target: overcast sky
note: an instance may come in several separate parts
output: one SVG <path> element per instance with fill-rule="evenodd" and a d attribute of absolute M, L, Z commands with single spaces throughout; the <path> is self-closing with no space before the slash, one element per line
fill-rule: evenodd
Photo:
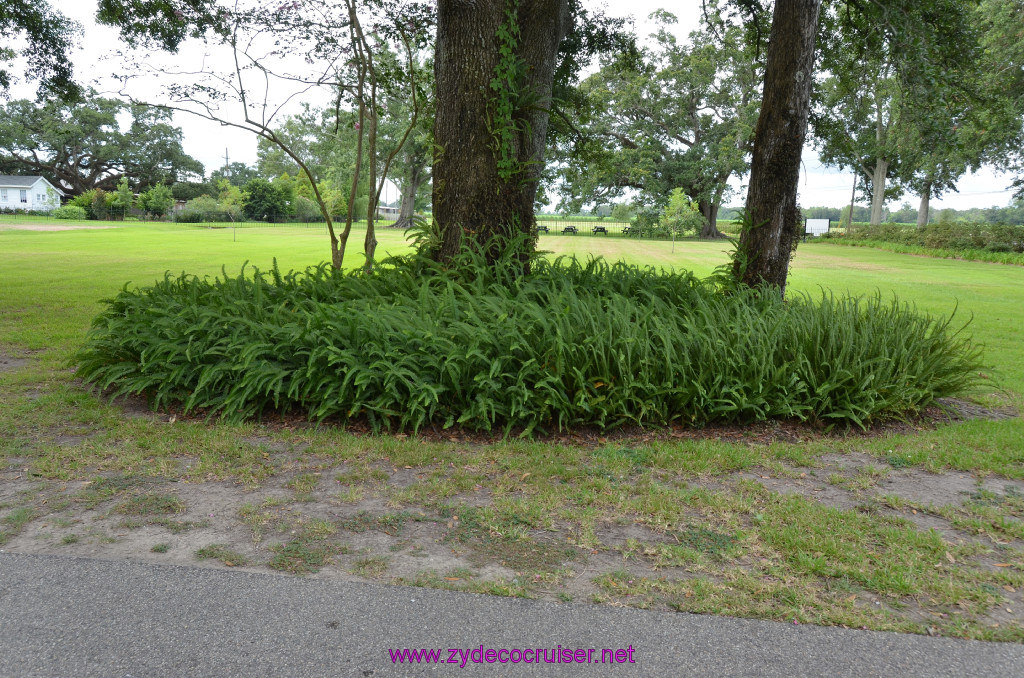
<path fill-rule="evenodd" d="M 250 133 L 225 127 L 184 114 L 177 114 L 175 120 L 183 130 L 185 151 L 201 161 L 209 172 L 223 165 L 226 150 L 232 161 L 252 163 L 256 160 L 256 137 Z M 116 31 L 96 24 L 94 19 L 96 0 L 51 0 L 52 4 L 66 15 L 80 22 L 84 29 L 81 45 L 72 56 L 78 79 L 88 81 L 119 69 L 119 59 L 110 56 L 120 45 Z M 805 152 L 800 185 L 800 204 L 807 206 L 840 206 L 849 203 L 853 173 L 836 171 L 822 166 L 813 150 L 808 148 Z M 932 201 L 933 208 L 953 207 L 958 209 L 1007 205 L 1012 191 L 1004 190 L 1012 178 L 984 169 L 977 174 L 964 177 L 959 184 L 959 192 Z M 589 0 L 591 5 L 605 5 L 610 16 L 636 16 L 638 32 L 643 35 L 649 32 L 646 17 L 656 9 L 667 6 L 680 20 L 679 34 L 684 35 L 697 27 L 701 9 L 700 0 L 667 3 L 663 0 Z M 203 50 L 196 48 L 183 48 L 177 58 L 183 63 L 195 62 L 202 58 Z M 32 97 L 32 89 L 16 88 L 12 95 Z M 140 98 L 153 97 L 157 90 L 139 91 Z M 902 200 L 889 203 L 890 209 L 897 210 Z M 905 196 L 905 200 L 916 206 L 917 197 Z M 732 202 L 737 203 L 743 201 L 740 195 Z"/>

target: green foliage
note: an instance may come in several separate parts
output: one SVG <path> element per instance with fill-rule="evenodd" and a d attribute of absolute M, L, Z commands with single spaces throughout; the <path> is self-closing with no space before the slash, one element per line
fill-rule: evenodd
<path fill-rule="evenodd" d="M 88 217 L 86 210 L 79 206 L 70 204 L 57 208 L 50 213 L 53 218 L 65 220 L 86 220 Z"/>
<path fill-rule="evenodd" d="M 972 386 L 977 373 L 978 350 L 945 320 L 932 318 L 892 299 L 796 296 L 783 303 L 774 296 L 740 290 L 725 294 L 687 274 L 596 261 L 534 260 L 532 273 L 524 276 L 511 265 L 486 266 L 482 256 L 466 253 L 454 268 L 444 270 L 424 256 L 387 260 L 373 275 L 337 273 L 325 265 L 300 273 L 260 272 L 209 279 L 170 275 L 149 289 L 124 289 L 94 322 L 86 344 L 76 355 L 80 378 L 117 393 L 146 394 L 156 407 L 178 402 L 186 412 L 204 412 L 237 421 L 271 409 L 302 411 L 313 419 L 364 420 L 377 430 L 460 425 L 473 430 L 564 430 L 581 426 L 661 425 L 791 418 L 827 423 L 864 425 L 877 418 L 908 413 Z"/>
<path fill-rule="evenodd" d="M 610 217 L 612 221 L 623 222 L 629 222 L 636 216 L 636 208 L 632 204 L 620 203 L 613 206 L 610 213 Z"/>
<path fill-rule="evenodd" d="M 576 90 L 577 108 L 570 128 L 554 115 L 551 122 L 559 137 L 553 150 L 559 161 L 559 190 L 565 198 L 560 206 L 575 211 L 585 204 L 595 204 L 633 194 L 643 203 L 661 211 L 673 188 L 682 187 L 687 195 L 702 204 L 719 204 L 730 195 L 729 178 L 747 173 L 760 101 L 762 69 L 757 48 L 744 39 L 744 27 L 709 3 L 699 29 L 685 43 L 676 37 L 675 18 L 663 11 L 652 18 L 657 27 L 639 61 L 626 56 L 603 60 L 601 70 L 585 79 Z"/>
<path fill-rule="evenodd" d="M 293 216 L 300 221 L 315 221 L 323 219 L 320 207 L 312 200 L 303 196 L 299 195 L 294 197 L 291 205 Z"/>
<path fill-rule="evenodd" d="M 86 191 L 72 198 L 68 203 L 68 205 L 80 207 L 86 212 L 87 218 L 92 219 L 96 218 L 92 210 L 93 200 L 95 196 L 95 189 Z"/>
<path fill-rule="evenodd" d="M 697 233 L 704 223 L 704 219 L 697 205 L 691 201 L 682 188 L 676 188 L 671 191 L 668 203 L 661 216 L 660 223 L 672 233 L 678 235 Z"/>
<path fill-rule="evenodd" d="M 40 82 L 40 99 L 46 93 L 57 94 L 68 100 L 74 100 L 79 93 L 79 87 L 74 83 L 72 61 L 68 58 L 81 27 L 53 8 L 44 0 L 5 0 L 0 11 L 0 34 L 4 34 L 4 45 L 0 49 L 0 94 L 6 95 L 11 84 L 19 79 L 8 70 L 11 61 L 20 56 L 22 62 L 15 67 L 15 72 Z"/>
<path fill-rule="evenodd" d="M 517 155 L 517 140 L 523 121 L 516 119 L 520 106 L 519 99 L 526 69 L 525 60 L 517 53 L 521 37 L 519 25 L 519 0 L 506 0 L 505 21 L 498 27 L 497 36 L 499 57 L 490 85 L 493 94 L 489 100 L 490 129 L 494 139 L 494 151 L 499 177 L 504 181 L 508 181 L 522 170 Z"/>
<path fill-rule="evenodd" d="M 148 214 L 155 217 L 163 217 L 168 213 L 174 203 L 174 200 L 169 187 L 161 184 L 153 187 L 139 196 L 138 201 L 138 206 Z"/>
<path fill-rule="evenodd" d="M 134 194 L 129 184 L 127 177 L 122 177 L 118 183 L 116 191 L 110 197 L 110 207 L 121 214 L 122 218 L 127 215 L 127 211 L 134 205 L 135 199 Z"/>
<path fill-rule="evenodd" d="M 263 179 L 257 178 L 251 180 L 244 186 L 242 197 L 242 212 L 245 218 L 262 221 L 288 214 L 288 205 L 286 193 L 282 188 Z"/>
<path fill-rule="evenodd" d="M 210 183 L 200 182 L 177 182 L 171 186 L 172 195 L 177 200 L 191 200 L 198 197 L 216 195 L 216 191 L 213 186 L 212 180 Z"/>
<path fill-rule="evenodd" d="M 236 205 L 220 202 L 215 198 L 208 196 L 201 196 L 188 201 L 183 209 L 175 215 L 175 220 L 182 223 L 230 222 L 238 220 L 241 215 L 241 209 Z"/>
<path fill-rule="evenodd" d="M 879 241 L 934 249 L 957 250 L 979 250 L 991 252 L 1024 252 L 1024 226 L 980 223 L 950 222 L 931 223 L 922 228 L 886 223 L 875 226 L 859 226 L 838 237 L 849 240 L 862 241 Z"/>
<path fill-rule="evenodd" d="M 216 184 L 221 181 L 226 181 L 235 187 L 242 188 L 250 181 L 259 177 L 259 172 L 254 168 L 240 162 L 233 162 L 211 172 L 210 177 L 210 184 Z"/>
<path fill-rule="evenodd" d="M 91 211 L 91 218 L 98 220 L 104 220 L 108 219 L 110 212 L 111 196 L 101 189 L 95 189 L 90 193 L 92 194 Z"/>
<path fill-rule="evenodd" d="M 183 151 L 181 129 L 173 126 L 170 112 L 159 108 L 128 104 L 120 100 L 100 97 L 93 91 L 80 100 L 52 99 L 43 104 L 27 100 L 15 100 L 0 108 L 0 164 L 20 174 L 42 174 L 56 185 L 58 178 L 76 194 L 95 188 L 114 190 L 116 177 L 127 176 L 136 191 L 161 183 L 172 183 L 181 177 L 203 173 L 203 165 Z"/>

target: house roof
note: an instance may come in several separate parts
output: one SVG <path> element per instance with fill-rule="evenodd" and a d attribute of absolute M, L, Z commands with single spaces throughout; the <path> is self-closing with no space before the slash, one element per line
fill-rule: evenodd
<path fill-rule="evenodd" d="M 24 176 L 0 175 L 0 187 L 9 188 L 27 188 L 32 186 L 41 179 L 45 181 L 62 195 L 65 193 L 59 188 L 54 186 L 42 176 Z"/>

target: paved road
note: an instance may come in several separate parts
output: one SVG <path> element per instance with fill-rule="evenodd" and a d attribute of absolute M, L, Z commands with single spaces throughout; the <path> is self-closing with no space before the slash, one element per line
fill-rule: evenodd
<path fill-rule="evenodd" d="M 439 591 L 154 564 L 0 553 L 0 677 L 40 676 L 125 678 L 262 676 L 311 678 L 321 676 L 636 676 L 1024 676 L 1024 647 L 692 615 L 508 599 Z M 393 665 L 388 648 L 555 648 L 559 645 L 570 648 L 633 648 L 633 663 L 601 664 L 496 663 L 438 664 Z"/>

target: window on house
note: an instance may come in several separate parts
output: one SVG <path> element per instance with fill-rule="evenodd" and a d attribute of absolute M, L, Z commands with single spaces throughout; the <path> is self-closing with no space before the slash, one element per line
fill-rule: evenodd
<path fill-rule="evenodd" d="M 7 189 L 0 189 L 0 202 L 7 202 L 8 198 Z"/>
<path fill-rule="evenodd" d="M 27 203 L 28 201 L 28 193 L 26 189 L 22 189 L 21 191 L 20 189 L 20 202 L 23 203 Z"/>

